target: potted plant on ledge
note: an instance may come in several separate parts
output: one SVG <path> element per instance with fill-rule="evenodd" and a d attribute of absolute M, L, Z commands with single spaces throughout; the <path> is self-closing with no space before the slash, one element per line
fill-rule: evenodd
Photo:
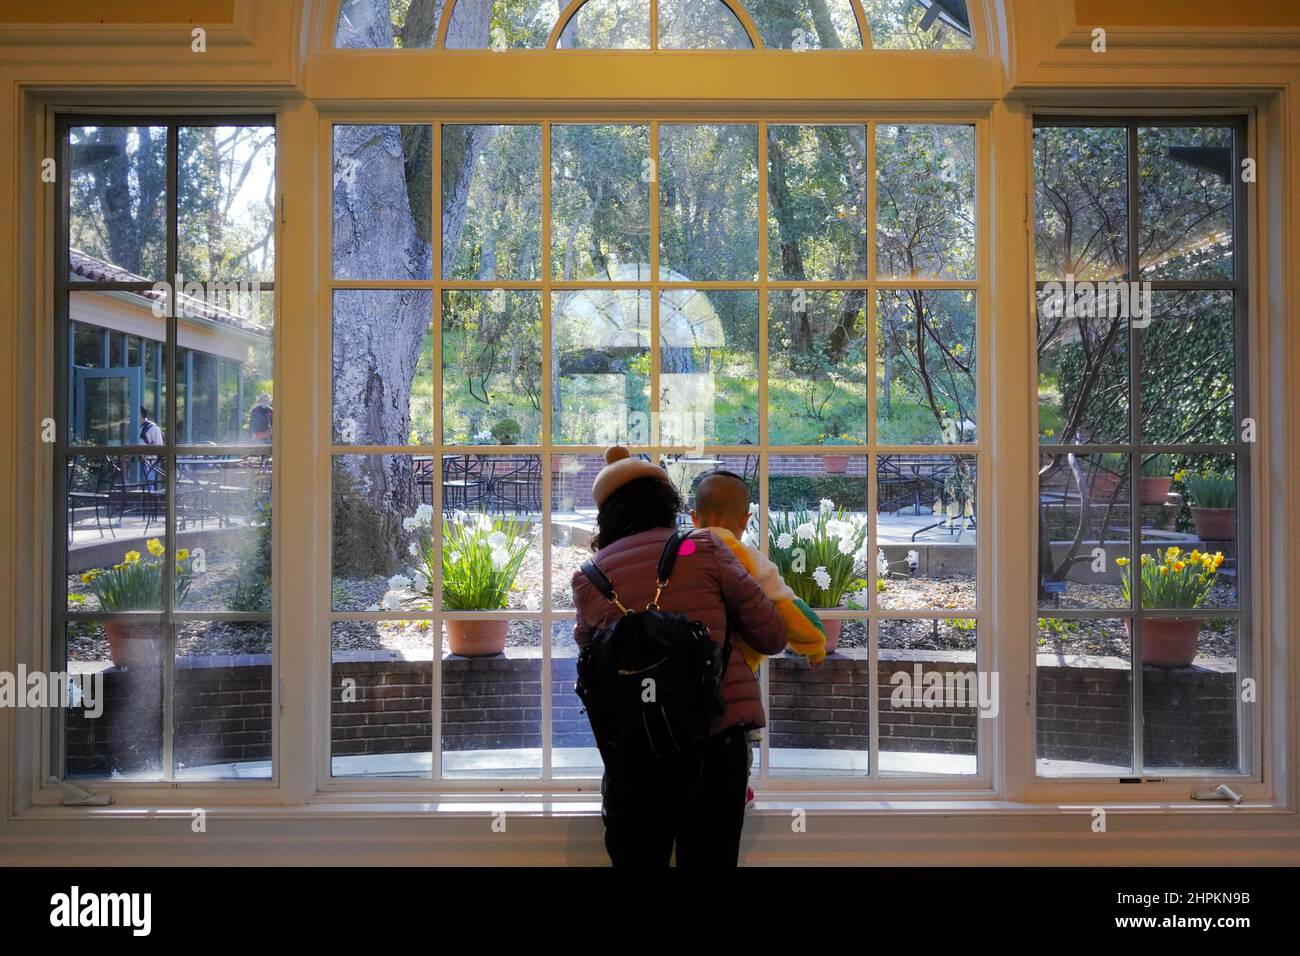
<path fill-rule="evenodd" d="M 1183 477 L 1183 485 L 1190 499 L 1190 506 L 1198 537 L 1204 541 L 1233 541 L 1236 533 L 1235 480 L 1231 477 L 1208 473 L 1199 475 Z"/>
<path fill-rule="evenodd" d="M 868 528 L 865 514 L 848 514 L 828 499 L 823 499 L 816 513 L 805 510 L 772 512 L 769 516 L 768 550 L 770 559 L 777 565 L 785 581 L 800 599 L 813 609 L 844 608 L 846 597 L 865 607 L 868 563 Z M 833 652 L 842 631 L 843 621 L 823 619 L 827 653 Z"/>
<path fill-rule="evenodd" d="M 1141 502 L 1143 506 L 1161 505 L 1166 502 L 1173 481 L 1169 466 L 1168 455 L 1154 455 L 1141 464 Z"/>
<path fill-rule="evenodd" d="M 162 611 L 165 548 L 159 539 L 149 539 L 146 543 L 147 559 L 135 550 L 126 551 L 122 562 L 107 569 L 92 568 L 81 575 L 81 581 L 88 586 L 104 612 Z M 114 620 L 103 623 L 113 664 L 124 669 L 161 666 L 167 625 L 161 622 Z M 192 584 L 193 562 L 187 549 L 177 551 L 175 570 L 176 604 L 183 602 Z"/>
<path fill-rule="evenodd" d="M 1211 554 L 1197 550 L 1186 553 L 1176 546 L 1171 546 L 1161 554 L 1142 554 L 1140 559 L 1141 609 L 1194 609 L 1200 607 L 1213 589 L 1219 569 L 1225 560 L 1221 551 Z M 1195 617 L 1175 617 L 1143 619 L 1141 663 L 1167 667 L 1187 666 L 1193 662 L 1202 619 Z M 1123 557 L 1115 559 L 1121 570 L 1121 586 L 1124 600 L 1131 606 L 1129 560 Z M 1126 628 L 1131 631 L 1131 623 L 1126 619 Z"/>
<path fill-rule="evenodd" d="M 430 531 L 433 510 L 426 505 L 405 522 L 407 530 L 417 533 L 413 548 L 422 565 L 416 577 L 416 590 L 431 595 L 436 560 L 441 562 L 443 605 L 447 611 L 498 610 L 505 608 L 531 544 L 530 524 L 514 516 L 458 513 L 442 522 L 441 554 L 436 553 Z M 484 620 L 447 620 L 446 627 L 450 652 L 460 656 L 488 656 L 504 653 L 509 621 L 488 619 Z"/>

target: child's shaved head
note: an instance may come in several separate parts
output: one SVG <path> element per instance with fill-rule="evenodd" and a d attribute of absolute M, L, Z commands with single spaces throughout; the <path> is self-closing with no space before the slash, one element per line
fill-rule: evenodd
<path fill-rule="evenodd" d="M 749 518 L 750 493 L 748 485 L 737 475 L 731 472 L 719 470 L 707 474 L 697 485 L 695 493 L 695 507 L 692 514 L 698 527 L 722 527 L 729 530 L 738 537 L 742 535 Z"/>

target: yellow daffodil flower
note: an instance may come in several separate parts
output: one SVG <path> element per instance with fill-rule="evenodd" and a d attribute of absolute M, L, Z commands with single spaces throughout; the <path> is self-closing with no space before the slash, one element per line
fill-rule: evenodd
<path fill-rule="evenodd" d="M 189 558 L 190 553 L 188 549 L 179 549 L 177 553 L 177 561 L 184 561 Z"/>
<path fill-rule="evenodd" d="M 1120 557 L 1115 560 L 1116 565 L 1120 567 L 1127 567 L 1130 563 L 1128 557 Z"/>
<path fill-rule="evenodd" d="M 141 559 L 140 552 L 134 550 L 126 552 L 124 556 L 124 564 L 137 564 Z"/>
<path fill-rule="evenodd" d="M 165 548 L 157 538 L 147 540 L 147 549 L 152 556 L 157 557 L 161 556 L 165 552 Z"/>

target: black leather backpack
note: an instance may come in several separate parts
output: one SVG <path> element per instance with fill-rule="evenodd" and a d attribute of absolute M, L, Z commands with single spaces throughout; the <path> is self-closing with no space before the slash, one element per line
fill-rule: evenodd
<path fill-rule="evenodd" d="M 721 646 L 711 639 L 708 627 L 679 613 L 659 610 L 657 602 L 670 577 L 679 546 L 689 534 L 676 531 L 667 540 L 658 563 L 656 597 L 640 612 L 624 607 L 607 575 L 590 559 L 580 569 L 597 590 L 623 612 L 614 626 L 597 630 L 578 657 L 576 692 L 582 701 L 604 762 L 623 766 L 654 761 L 681 752 L 688 744 L 706 738 L 712 717 L 725 711 L 720 685 L 731 648 L 729 636 Z"/>

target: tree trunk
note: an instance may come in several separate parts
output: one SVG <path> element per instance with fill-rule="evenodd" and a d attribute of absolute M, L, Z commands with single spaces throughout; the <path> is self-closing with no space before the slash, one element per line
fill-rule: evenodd
<path fill-rule="evenodd" d="M 424 126 L 337 126 L 335 134 L 336 154 L 350 160 L 349 175 L 336 177 L 334 184 L 334 262 L 352 276 L 393 275 L 393 262 L 401 263 L 400 278 L 428 279 L 426 264 L 431 251 L 430 134 Z M 407 443 L 411 386 L 431 314 L 431 294 L 423 289 L 339 295 L 334 302 L 333 407 L 355 423 L 352 437 L 357 443 L 400 446 Z M 391 573 L 405 563 L 407 542 L 400 521 L 417 503 L 410 461 L 405 457 L 351 456 L 337 459 L 335 505 L 335 571 L 360 574 Z M 473 127 L 447 127 L 454 148 L 443 153 L 443 260 L 449 266 L 465 217 L 465 204 L 473 161 L 477 158 Z M 393 38 L 388 0 L 374 0 L 351 11 L 351 25 L 340 30 L 337 42 L 342 47 L 391 47 Z M 444 4 L 414 4 L 402 30 L 403 46 L 428 45 Z M 483 13 L 459 24 L 461 29 L 478 31 L 485 45 L 490 5 L 483 5 Z"/>

